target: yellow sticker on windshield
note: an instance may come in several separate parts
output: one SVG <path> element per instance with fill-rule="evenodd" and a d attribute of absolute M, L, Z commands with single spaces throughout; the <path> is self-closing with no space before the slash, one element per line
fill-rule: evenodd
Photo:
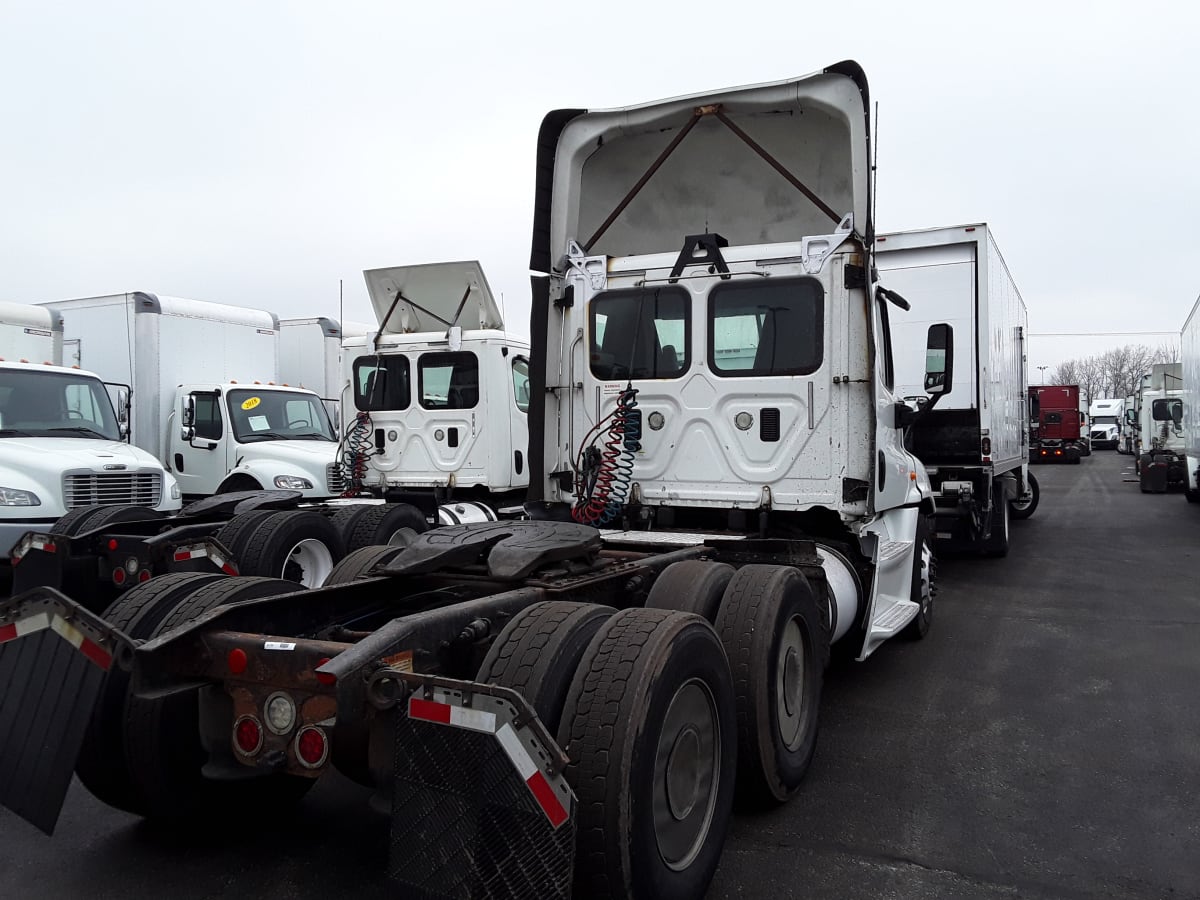
<path fill-rule="evenodd" d="M 255 396 L 247 399 L 241 404 L 241 408 L 248 411 L 253 409 L 260 405 L 261 401 L 259 397 Z"/>

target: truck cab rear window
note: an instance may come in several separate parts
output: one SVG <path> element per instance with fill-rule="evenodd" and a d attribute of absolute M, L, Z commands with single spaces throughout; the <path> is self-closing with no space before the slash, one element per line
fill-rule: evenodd
<path fill-rule="evenodd" d="M 680 377 L 688 370 L 690 362 L 688 349 L 691 335 L 689 292 L 677 287 L 612 290 L 598 295 L 591 302 L 589 312 L 589 357 L 592 375 L 601 380 L 644 379 L 667 379 Z"/>
<path fill-rule="evenodd" d="M 354 392 L 356 408 L 361 411 L 405 410 L 409 407 L 411 400 L 410 371 L 408 358 L 402 356 L 364 356 L 354 360 Z"/>
<path fill-rule="evenodd" d="M 465 351 L 424 353 L 418 361 L 421 406 L 426 409 L 470 409 L 476 407 L 479 401 L 479 369 L 478 360 L 474 353 Z"/>
<path fill-rule="evenodd" d="M 823 356 L 823 292 L 819 283 L 812 279 L 797 278 L 719 284 L 709 294 L 709 362 L 715 372 L 728 376 L 807 375 L 819 369 Z"/>

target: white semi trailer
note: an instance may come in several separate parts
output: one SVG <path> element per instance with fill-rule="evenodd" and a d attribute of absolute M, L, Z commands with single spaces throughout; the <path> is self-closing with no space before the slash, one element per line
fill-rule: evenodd
<path fill-rule="evenodd" d="M 181 508 L 180 486 L 149 453 L 127 444 L 126 409 L 115 410 L 104 384 L 96 374 L 73 367 L 63 367 L 63 317 L 59 312 L 34 305 L 0 303 L 0 557 L 5 565 L 17 540 L 27 531 L 49 528 L 70 511 L 97 503 L 112 507 L 105 516 L 124 506 L 139 505 L 163 512 Z"/>
<path fill-rule="evenodd" d="M 1025 340 L 1027 309 L 987 224 L 983 223 L 879 235 L 876 257 L 881 283 L 905 296 L 913 306 L 913 312 L 891 328 L 896 357 L 895 385 L 901 397 L 922 393 L 923 386 L 919 355 L 930 322 L 949 322 L 954 326 L 961 350 L 952 391 L 910 429 L 910 446 L 928 468 L 937 504 L 937 539 L 999 557 L 1008 553 L 1010 516 L 1028 518 L 1038 504 L 1038 484 L 1028 468 L 1029 453 Z"/>
<path fill-rule="evenodd" d="M 798 792 L 815 753 L 824 671 L 835 646 L 864 659 L 897 634 L 923 638 L 931 625 L 933 492 L 923 464 L 904 447 L 904 430 L 954 391 L 954 328 L 936 321 L 927 330 L 921 413 L 895 393 L 890 304 L 906 305 L 875 282 L 868 91 L 862 69 L 845 61 L 809 77 L 612 110 L 557 110 L 542 121 L 531 264 L 535 273 L 531 323 L 529 519 L 432 528 L 404 547 L 368 547 L 345 559 L 329 585 L 309 592 L 245 577 L 137 588 L 99 619 L 51 590 L 33 591 L 0 604 L 13 639 L 0 644 L 0 664 L 55 688 L 21 694 L 0 706 L 0 734 L 94 717 L 95 729 L 49 728 L 57 743 L 0 741 L 0 801 L 46 830 L 53 829 L 76 760 L 82 783 L 106 802 L 151 818 L 199 819 L 210 812 L 291 801 L 333 767 L 375 790 L 391 815 L 388 868 L 402 895 L 685 900 L 703 896 L 720 857 L 736 790 L 744 803 L 779 804 Z M 56 653 L 56 633 L 30 623 L 70 615 L 97 651 Z M 100 662 L 123 659 L 105 678 Z"/>
<path fill-rule="evenodd" d="M 1200 502 L 1200 298 L 1194 305 L 1181 331 L 1181 362 L 1186 496 L 1189 502 Z"/>

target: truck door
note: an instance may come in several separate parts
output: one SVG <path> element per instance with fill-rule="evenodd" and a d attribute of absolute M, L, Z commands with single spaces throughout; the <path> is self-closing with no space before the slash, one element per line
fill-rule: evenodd
<path fill-rule="evenodd" d="M 509 455 L 507 466 L 500 467 L 500 471 L 508 470 L 507 486 L 515 488 L 526 487 L 529 482 L 528 454 L 529 434 L 527 415 L 530 401 L 529 370 L 529 360 L 522 356 L 514 356 L 511 363 L 511 377 L 509 381 L 512 387 L 512 397 L 506 409 L 511 439 L 507 450 Z"/>
<path fill-rule="evenodd" d="M 175 474 L 183 494 L 193 496 L 207 496 L 215 493 L 229 468 L 229 462 L 226 457 L 227 447 L 230 443 L 226 436 L 227 426 L 224 420 L 220 393 L 213 391 L 180 392 L 176 400 L 176 413 L 171 419 L 169 439 L 170 454 L 165 463 Z M 189 401 L 194 412 L 190 439 L 185 439 L 182 424 Z"/>
<path fill-rule="evenodd" d="M 410 414 L 410 444 L 404 449 L 408 455 L 406 473 L 428 469 L 438 481 L 452 476 L 458 486 L 487 483 L 487 447 L 482 438 L 486 416 L 481 389 L 479 359 L 473 351 L 434 351 L 421 354 L 417 363 L 418 403 L 419 415 Z"/>

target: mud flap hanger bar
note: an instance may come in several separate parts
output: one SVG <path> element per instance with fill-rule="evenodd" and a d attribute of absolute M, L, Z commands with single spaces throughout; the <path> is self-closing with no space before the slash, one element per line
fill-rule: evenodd
<path fill-rule="evenodd" d="M 116 663 L 127 669 L 131 664 L 134 641 L 62 594 L 50 588 L 36 588 L 0 602 L 0 682 L 4 692 L 0 710 L 0 803 L 49 835 L 54 830 L 94 707 L 108 671 Z"/>
<path fill-rule="evenodd" d="M 638 194 L 700 120 L 711 115 L 722 123 L 835 223 L 841 223 L 842 217 L 823 201 L 809 188 L 726 115 L 719 104 L 697 106 L 693 111 L 692 116 L 650 166 L 638 181 L 622 199 L 589 239 L 583 245 L 584 253 L 590 252 L 592 248 L 629 204 Z"/>

